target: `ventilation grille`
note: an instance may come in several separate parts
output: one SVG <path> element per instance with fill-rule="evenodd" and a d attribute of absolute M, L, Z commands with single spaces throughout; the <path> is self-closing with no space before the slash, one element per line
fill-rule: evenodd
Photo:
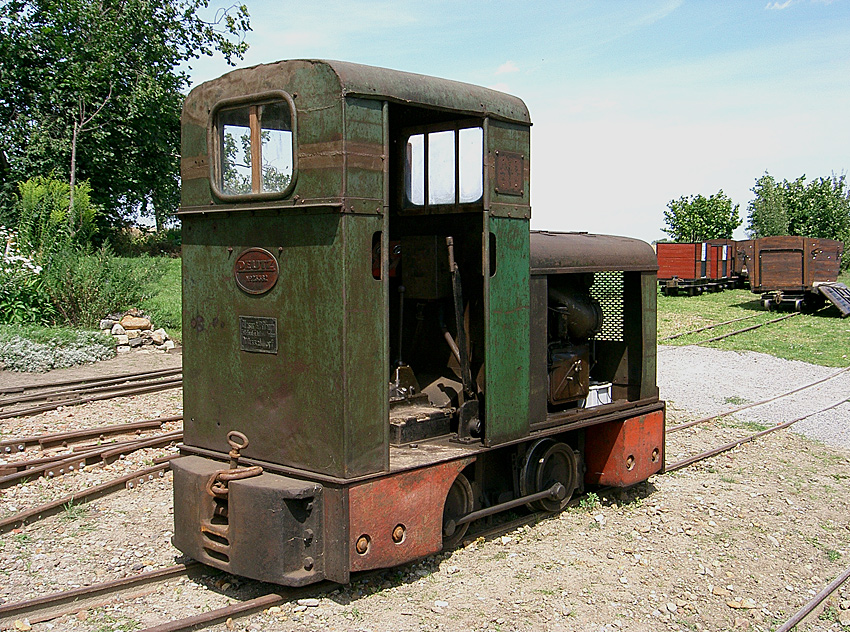
<path fill-rule="evenodd" d="M 594 282 L 590 289 L 591 296 L 598 301 L 602 309 L 604 318 L 602 328 L 593 339 L 599 341 L 624 342 L 624 275 L 622 271 L 604 271 L 594 273 Z"/>

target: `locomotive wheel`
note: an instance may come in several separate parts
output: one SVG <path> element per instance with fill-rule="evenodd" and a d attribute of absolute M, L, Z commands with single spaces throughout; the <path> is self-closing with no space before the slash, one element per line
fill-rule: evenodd
<path fill-rule="evenodd" d="M 454 522 L 472 511 L 474 502 L 472 487 L 465 475 L 458 474 L 447 494 L 443 512 L 443 549 L 452 549 L 458 545 L 468 530 L 469 523 L 457 526 Z"/>
<path fill-rule="evenodd" d="M 566 444 L 557 442 L 552 439 L 540 439 L 531 446 L 526 454 L 520 474 L 520 494 L 524 496 L 548 489 L 557 482 L 562 484 L 567 493 L 560 499 L 546 499 L 533 502 L 526 505 L 533 511 L 541 510 L 554 512 L 565 509 L 577 485 L 577 461 L 574 451 Z"/>
<path fill-rule="evenodd" d="M 553 512 L 561 511 L 567 506 L 577 485 L 577 461 L 575 453 L 571 447 L 563 443 L 555 443 L 546 450 L 539 462 L 536 474 L 536 490 L 541 491 L 550 488 L 556 483 L 561 483 L 566 491 L 562 499 L 545 499 L 537 501 L 532 504 L 542 510 Z"/>

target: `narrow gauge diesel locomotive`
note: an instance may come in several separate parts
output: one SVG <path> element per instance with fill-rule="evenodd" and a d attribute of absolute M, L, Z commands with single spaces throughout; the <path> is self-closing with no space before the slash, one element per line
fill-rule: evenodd
<path fill-rule="evenodd" d="M 235 574 L 286 585 L 301 585 L 325 579 L 347 583 L 350 572 L 398 565 L 459 543 L 472 520 L 524 505 L 557 512 L 585 485 L 630 486 L 663 469 L 665 411 L 656 386 L 656 258 L 649 244 L 621 237 L 530 232 L 529 172 L 530 118 L 522 100 L 488 89 L 446 80 L 340 62 L 300 60 L 241 69 L 194 88 L 184 104 L 182 128 L 184 444 L 174 466 L 175 545 L 192 558 Z"/>

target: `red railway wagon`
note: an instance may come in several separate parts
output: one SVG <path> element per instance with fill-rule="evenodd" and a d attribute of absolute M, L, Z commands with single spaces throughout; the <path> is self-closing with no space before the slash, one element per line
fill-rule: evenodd
<path fill-rule="evenodd" d="M 716 239 L 706 241 L 709 245 L 708 254 L 708 277 L 726 284 L 731 287 L 737 284 L 737 278 L 735 272 L 735 258 L 736 250 L 735 246 L 736 242 L 730 239 Z"/>
<path fill-rule="evenodd" d="M 659 267 L 658 279 L 662 293 L 669 295 L 682 292 L 692 295 L 709 290 L 715 291 L 730 287 L 735 283 L 732 272 L 734 268 L 733 257 L 734 249 L 732 240 L 715 240 L 706 242 L 684 243 L 656 243 L 656 251 Z"/>
<path fill-rule="evenodd" d="M 843 243 L 835 240 L 794 236 L 771 236 L 753 240 L 753 264 L 750 270 L 751 291 L 762 295 L 763 306 L 768 309 L 791 306 L 798 311 L 823 307 L 826 298 L 834 303 L 845 316 L 850 315 L 850 292 L 845 285 L 837 282 L 844 247 Z"/>

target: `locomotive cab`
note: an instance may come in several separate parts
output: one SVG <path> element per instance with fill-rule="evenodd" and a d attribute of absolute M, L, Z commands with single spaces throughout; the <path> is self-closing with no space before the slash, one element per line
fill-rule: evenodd
<path fill-rule="evenodd" d="M 297 60 L 238 70 L 195 88 L 184 103 L 182 173 L 184 364 L 184 442 L 174 463 L 175 545 L 195 560 L 238 574 L 292 586 L 327 579 L 345 582 L 353 571 L 393 566 L 459 543 L 472 520 L 522 505 L 555 512 L 586 484 L 632 485 L 663 468 L 663 409 L 655 385 L 655 257 L 648 244 L 630 239 L 579 234 L 530 233 L 530 117 L 521 99 L 487 89 L 435 78 L 340 62 Z"/>

